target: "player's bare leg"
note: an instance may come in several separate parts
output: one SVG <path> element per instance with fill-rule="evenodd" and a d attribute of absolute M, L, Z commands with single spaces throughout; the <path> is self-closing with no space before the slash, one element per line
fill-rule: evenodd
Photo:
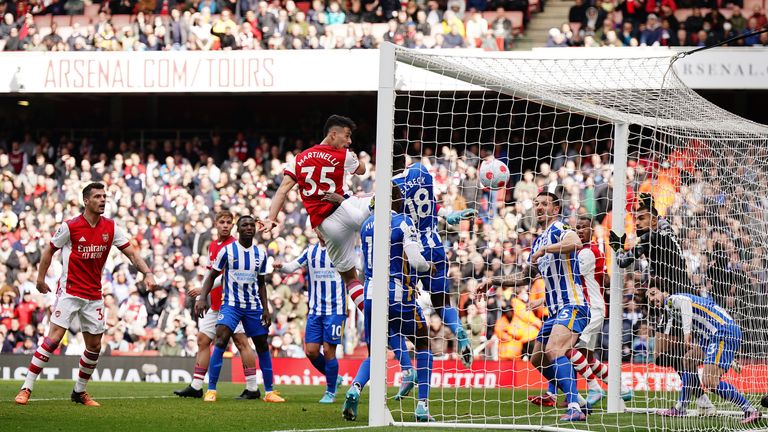
<path fill-rule="evenodd" d="M 216 335 L 214 343 L 214 347 L 210 362 L 209 377 L 209 383 L 208 390 L 205 394 L 204 399 L 205 402 L 215 402 L 217 399 L 217 385 L 223 361 L 223 355 L 227 347 L 232 336 L 233 332 L 228 326 L 220 324 L 216 326 Z"/>
<path fill-rule="evenodd" d="M 32 357 L 24 383 L 15 398 L 16 404 L 25 405 L 28 403 L 35 381 L 59 345 L 66 332 L 66 329 L 55 324 L 51 323 L 48 333 L 43 342 Z"/>
<path fill-rule="evenodd" d="M 88 406 L 97 407 L 101 405 L 92 399 L 86 390 L 86 386 L 92 375 L 97 365 L 100 351 L 101 351 L 101 342 L 103 333 L 93 334 L 86 332 L 82 332 L 86 348 L 80 359 L 79 366 L 79 374 L 71 396 L 71 401 Z"/>
<path fill-rule="evenodd" d="M 196 362 L 194 370 L 192 383 L 183 389 L 174 391 L 177 396 L 184 397 L 203 398 L 203 392 L 202 387 L 210 362 L 210 347 L 213 341 L 204 332 L 198 332 L 197 339 L 198 351 L 196 355 Z"/>
<path fill-rule="evenodd" d="M 246 388 L 237 399 L 260 399 L 261 395 L 258 387 L 255 360 L 255 352 L 252 347 L 249 338 L 243 333 L 235 333 L 233 336 L 233 341 L 240 354 L 246 381 Z"/>

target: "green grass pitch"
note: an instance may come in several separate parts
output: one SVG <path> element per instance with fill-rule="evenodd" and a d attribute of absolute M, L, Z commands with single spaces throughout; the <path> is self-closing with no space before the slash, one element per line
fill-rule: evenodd
<path fill-rule="evenodd" d="M 318 386 L 282 386 L 278 389 L 288 402 L 281 404 L 270 404 L 259 401 L 239 401 L 234 399 L 242 389 L 242 385 L 222 384 L 219 389 L 219 401 L 211 404 L 198 399 L 180 399 L 171 392 L 184 386 L 179 384 L 127 383 L 90 383 L 89 391 L 103 406 L 99 408 L 88 408 L 69 402 L 72 381 L 39 381 L 28 406 L 16 406 L 13 399 L 20 385 L 19 381 L 0 381 L 0 431 L 49 432 L 75 431 L 80 432 L 206 431 L 210 432 L 284 430 L 311 430 L 364 427 L 368 420 L 368 391 L 363 394 L 357 422 L 346 422 L 340 415 L 345 388 L 340 389 L 340 395 L 335 405 L 321 405 L 317 403 L 324 389 Z M 742 429 L 737 417 L 666 419 L 645 413 L 610 415 L 596 410 L 585 423 L 570 424 L 558 422 L 562 409 L 536 407 L 525 401 L 526 391 L 507 390 L 433 389 L 430 405 L 431 412 L 439 421 L 499 424 L 528 424 L 590 431 L 723 430 Z M 402 404 L 391 399 L 388 404 L 395 420 L 413 421 L 414 399 L 407 399 Z M 637 394 L 633 407 L 652 407 L 657 405 L 644 394 Z M 407 427 L 409 432 L 442 430 L 433 428 Z M 373 429 L 377 431 L 406 430 L 397 426 Z M 752 427 L 767 428 L 768 421 Z M 661 394 L 670 399 L 673 394 Z"/>

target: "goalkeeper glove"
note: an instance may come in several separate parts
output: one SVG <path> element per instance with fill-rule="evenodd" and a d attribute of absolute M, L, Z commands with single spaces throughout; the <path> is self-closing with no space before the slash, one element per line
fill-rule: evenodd
<path fill-rule="evenodd" d="M 624 234 L 620 237 L 613 231 L 611 231 L 610 234 L 609 244 L 612 249 L 616 252 L 618 252 L 624 248 L 624 244 L 626 240 L 626 234 Z"/>
<path fill-rule="evenodd" d="M 473 209 L 465 209 L 460 211 L 449 213 L 445 218 L 446 222 L 450 225 L 454 225 L 458 223 L 462 220 L 469 219 L 473 218 L 477 213 L 477 211 Z"/>

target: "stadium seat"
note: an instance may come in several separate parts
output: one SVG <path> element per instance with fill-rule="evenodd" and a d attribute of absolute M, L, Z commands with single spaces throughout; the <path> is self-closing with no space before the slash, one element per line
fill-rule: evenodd
<path fill-rule="evenodd" d="M 50 27 L 52 22 L 52 15 L 48 14 L 49 15 L 39 15 L 34 17 L 34 21 L 36 25 L 38 28 L 45 27 Z"/>
<path fill-rule="evenodd" d="M 100 7 L 100 4 L 92 4 L 90 5 L 85 5 L 84 11 L 83 15 L 93 18 L 96 18 L 98 15 Z"/>
<path fill-rule="evenodd" d="M 765 4 L 764 0 L 744 0 L 744 5 L 743 10 L 746 11 L 745 16 L 751 16 L 755 5 L 759 5 L 765 8 Z"/>
<path fill-rule="evenodd" d="M 57 24 L 58 27 L 67 26 L 71 25 L 71 17 L 66 15 L 60 15 L 56 16 L 52 16 L 52 22 Z"/>
<path fill-rule="evenodd" d="M 112 15 L 111 22 L 116 30 L 122 28 L 131 24 L 131 15 L 123 14 L 121 15 Z"/>
<path fill-rule="evenodd" d="M 384 34 L 387 32 L 388 26 L 386 23 L 377 23 L 372 25 L 372 30 L 371 32 L 375 39 L 377 40 L 381 40 Z M 433 32 L 434 34 L 434 30 L 433 28 Z"/>
<path fill-rule="evenodd" d="M 87 27 L 92 22 L 92 18 L 90 16 L 82 15 L 74 15 L 73 17 L 72 15 L 71 25 L 78 24 L 82 27 Z"/>

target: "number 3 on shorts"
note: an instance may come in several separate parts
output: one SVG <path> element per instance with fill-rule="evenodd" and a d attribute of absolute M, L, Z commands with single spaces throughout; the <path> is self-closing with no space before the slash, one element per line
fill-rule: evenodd
<path fill-rule="evenodd" d="M 98 315 L 98 319 L 99 321 L 103 321 L 104 320 L 103 309 L 101 308 L 96 308 L 96 311 Z"/>

